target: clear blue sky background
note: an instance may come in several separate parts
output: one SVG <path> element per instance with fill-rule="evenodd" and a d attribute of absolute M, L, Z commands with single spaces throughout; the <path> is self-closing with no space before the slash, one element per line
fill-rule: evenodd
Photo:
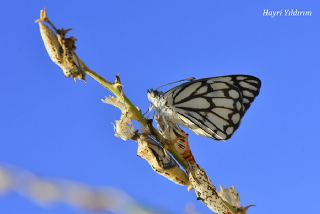
<path fill-rule="evenodd" d="M 172 183 L 154 173 L 144 161 L 136 156 L 136 143 L 124 142 L 113 136 L 113 123 L 119 116 L 118 110 L 99 101 L 109 93 L 89 78 L 87 85 L 64 78 L 61 71 L 49 59 L 42 43 L 38 27 L 34 22 L 38 17 L 40 9 L 46 7 L 50 17 L 58 27 L 73 27 L 72 34 L 78 38 L 78 53 L 90 67 L 111 81 L 120 73 L 126 94 L 143 110 L 148 109 L 146 90 L 173 81 L 192 76 L 200 78 L 239 73 L 254 75 L 262 79 L 262 90 L 260 95 L 247 113 L 237 133 L 226 143 L 219 143 L 190 134 L 191 147 L 198 162 L 207 172 L 215 184 L 227 186 L 233 185 L 239 190 L 243 205 L 252 203 L 257 205 L 250 210 L 249 214 L 292 213 L 318 213 L 320 177 L 319 168 L 319 113 L 320 97 L 319 93 L 320 63 L 319 57 L 320 43 L 320 1 L 263 0 L 257 1 L 216 1 L 212 0 L 196 1 L 183 0 L 173 1 L 166 0 L 160 1 L 137 0 L 97 1 L 92 0 L 87 2 L 73 1 L 6 1 L 1 3 L 0 16 L 1 29 L 0 40 L 1 77 L 0 92 L 1 96 L 0 115 L 0 162 L 29 170 L 41 176 L 63 178 L 75 180 L 94 186 L 112 186 L 123 190 L 141 202 L 174 213 L 181 213 L 187 204 L 194 203 L 200 213 L 210 213 L 206 207 L 196 200 L 194 193 Z M 0 213 L 51 213 L 70 214 L 80 212 L 67 206 L 45 209 L 16 194 L 11 194 L 0 199 Z M 262 17 L 263 9 L 288 9 L 313 10 L 313 17 Z"/>

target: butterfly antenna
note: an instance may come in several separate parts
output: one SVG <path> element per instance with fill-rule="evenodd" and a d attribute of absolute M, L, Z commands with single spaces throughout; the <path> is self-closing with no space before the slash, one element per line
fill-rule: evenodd
<path fill-rule="evenodd" d="M 172 82 L 159 86 L 156 90 L 158 90 L 163 87 L 166 86 L 177 83 L 187 81 L 193 81 L 197 78 L 193 77 L 189 77 L 189 78 L 184 79 Z"/>

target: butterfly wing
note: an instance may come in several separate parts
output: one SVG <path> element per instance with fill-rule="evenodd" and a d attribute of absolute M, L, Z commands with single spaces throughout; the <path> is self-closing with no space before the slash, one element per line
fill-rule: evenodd
<path fill-rule="evenodd" d="M 257 78 L 243 75 L 233 75 L 231 76 L 227 76 L 212 78 L 201 79 L 186 83 L 176 87 L 170 90 L 164 94 L 166 101 L 165 105 L 173 111 L 178 118 L 179 124 L 188 128 L 199 135 L 219 140 L 228 140 L 239 126 L 241 119 L 255 97 L 259 92 L 261 83 Z M 250 93 L 245 92 L 245 94 L 241 91 L 247 91 L 255 95 L 252 97 Z"/>
<path fill-rule="evenodd" d="M 247 111 L 251 104 L 258 95 L 260 91 L 261 83 L 260 79 L 257 78 L 253 76 L 247 75 L 231 75 L 227 76 L 224 76 L 212 78 L 208 78 L 207 80 L 208 82 L 212 82 L 217 81 L 226 82 L 237 87 L 241 93 L 242 95 L 242 100 L 245 110 L 246 111 Z"/>

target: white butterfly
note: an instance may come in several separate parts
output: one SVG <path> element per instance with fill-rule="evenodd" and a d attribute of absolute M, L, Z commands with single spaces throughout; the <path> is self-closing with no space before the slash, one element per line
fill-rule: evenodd
<path fill-rule="evenodd" d="M 186 127 L 198 135 L 219 140 L 228 140 L 239 126 L 242 118 L 259 92 L 261 86 L 261 82 L 257 77 L 246 75 L 232 75 L 194 80 L 177 86 L 164 93 L 157 90 L 148 90 L 148 98 L 152 106 L 165 121 L 172 123 L 181 125 Z"/>

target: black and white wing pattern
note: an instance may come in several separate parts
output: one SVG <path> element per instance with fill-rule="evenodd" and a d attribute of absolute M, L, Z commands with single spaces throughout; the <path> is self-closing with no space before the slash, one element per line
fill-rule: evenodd
<path fill-rule="evenodd" d="M 228 76 L 224 76 L 213 78 L 208 78 L 212 81 L 219 81 L 226 82 L 237 87 L 241 93 L 242 95 L 242 101 L 245 111 L 247 111 L 251 104 L 254 100 L 256 96 L 258 96 L 260 89 L 261 85 L 261 81 L 257 78 L 253 76 L 247 75 L 230 75 Z"/>
<path fill-rule="evenodd" d="M 228 76 L 224 76 L 211 78 L 200 79 L 185 83 L 174 88 L 161 95 L 162 102 L 162 106 L 158 105 L 158 112 L 165 114 L 167 119 L 188 128 L 196 134 L 218 140 L 226 140 L 230 138 L 239 126 L 242 118 L 259 92 L 261 85 L 261 81 L 256 77 L 245 75 L 232 75 Z"/>

